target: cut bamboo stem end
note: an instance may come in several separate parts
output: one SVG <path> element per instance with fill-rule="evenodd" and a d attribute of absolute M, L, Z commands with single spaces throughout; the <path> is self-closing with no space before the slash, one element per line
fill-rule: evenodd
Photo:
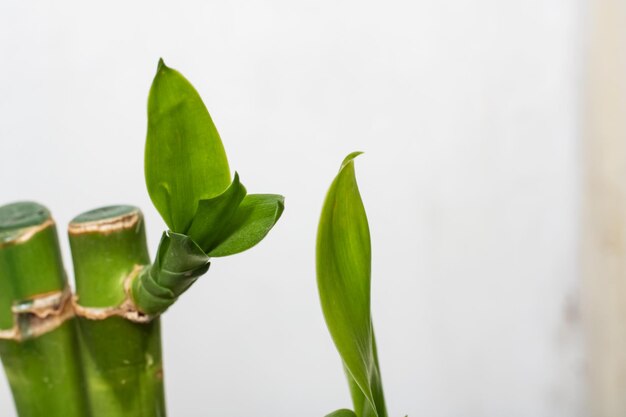
<path fill-rule="evenodd" d="M 77 311 L 82 349 L 82 360 L 93 417 L 144 417 L 165 416 L 165 407 L 159 318 L 142 317 L 146 320 L 131 320 L 133 314 L 140 315 L 129 296 L 130 282 L 149 262 L 143 217 L 139 209 L 129 206 L 113 206 L 94 210 L 80 215 L 71 222 L 68 229 L 76 279 L 76 294 L 75 307 Z"/>
<path fill-rule="evenodd" d="M 0 354 L 13 395 L 18 415 L 32 417 L 90 417 L 84 390 L 81 371 L 76 359 L 78 355 L 75 322 L 72 318 L 71 295 L 67 285 L 54 222 L 46 208 L 36 203 L 20 202 L 0 207 L 0 326 L 2 337 L 0 341 Z"/>
<path fill-rule="evenodd" d="M 128 206 L 109 206 L 87 212 L 76 218 L 68 225 L 68 233 L 71 235 L 76 235 L 88 233 L 95 233 L 104 235 L 138 227 L 143 219 L 138 209 L 134 209 Z"/>
<path fill-rule="evenodd" d="M 143 217 L 139 209 L 131 206 L 109 206 L 86 212 L 73 219 L 68 226 L 68 232 L 75 270 L 77 305 L 88 308 L 116 309 L 127 300 L 125 281 L 138 269 L 150 262 L 147 250 Z"/>

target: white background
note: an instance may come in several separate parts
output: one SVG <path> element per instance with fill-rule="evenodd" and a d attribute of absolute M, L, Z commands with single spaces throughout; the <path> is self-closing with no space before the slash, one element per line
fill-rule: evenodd
<path fill-rule="evenodd" d="M 287 197 L 283 219 L 263 243 L 244 254 L 214 261 L 211 270 L 164 317 L 167 399 L 171 417 L 242 416 L 318 417 L 351 403 L 339 360 L 326 330 L 317 299 L 314 271 L 314 240 L 319 212 L 326 190 L 344 156 L 355 149 L 367 152 L 357 160 L 357 172 L 373 236 L 373 312 L 390 415 L 418 417 L 583 416 L 584 359 L 578 312 L 577 258 L 579 177 L 578 160 L 582 15 L 579 2 L 570 0 L 257 1 L 91 2 L 3 0 L 0 4 L 0 204 L 31 198 L 49 206 L 59 225 L 67 268 L 71 271 L 65 226 L 76 213 L 99 206 L 126 202 L 143 208 L 153 253 L 164 225 L 149 201 L 143 180 L 143 147 L 146 129 L 146 98 L 159 56 L 188 77 L 201 93 L 221 133 L 233 170 L 237 170 L 249 191 L 281 193 Z M 15 416 L 4 375 L 0 379 L 0 416 Z"/>

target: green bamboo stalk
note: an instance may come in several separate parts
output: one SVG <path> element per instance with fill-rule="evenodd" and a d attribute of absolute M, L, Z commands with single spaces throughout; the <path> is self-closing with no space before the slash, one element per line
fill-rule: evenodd
<path fill-rule="evenodd" d="M 20 417 L 90 417 L 83 386 L 81 371 L 79 365 L 75 321 L 72 317 L 71 294 L 68 289 L 55 226 L 48 210 L 39 204 L 30 202 L 19 202 L 0 207 L 0 354 L 12 392 L 17 412 Z"/>
<path fill-rule="evenodd" d="M 164 395 L 160 324 L 159 317 L 148 317 L 136 312 L 128 296 L 130 279 L 138 273 L 141 267 L 149 264 L 143 216 L 138 208 L 127 206 L 112 206 L 98 209 L 81 214 L 71 221 L 69 228 L 69 235 L 75 273 L 77 299 L 75 308 L 79 317 L 80 338 L 82 350 L 82 360 L 93 417 L 162 417 L 166 415 Z"/>

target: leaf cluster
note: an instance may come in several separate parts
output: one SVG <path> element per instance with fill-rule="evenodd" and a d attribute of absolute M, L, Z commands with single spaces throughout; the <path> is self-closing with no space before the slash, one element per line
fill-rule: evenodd
<path fill-rule="evenodd" d="M 236 172 L 232 181 L 227 157 L 219 134 L 206 107 L 197 91 L 184 76 L 160 60 L 156 74 L 150 90 L 148 102 L 148 128 L 145 152 L 145 175 L 148 192 L 153 203 L 172 232 L 189 236 L 209 257 L 222 257 L 238 253 L 248 249 L 260 242 L 279 219 L 284 209 L 284 197 L 273 194 L 248 194 Z"/>

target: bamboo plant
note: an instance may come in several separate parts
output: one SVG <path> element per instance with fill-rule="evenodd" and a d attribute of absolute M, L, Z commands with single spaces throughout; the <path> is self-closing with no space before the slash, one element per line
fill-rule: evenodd
<path fill-rule="evenodd" d="M 352 399 L 353 409 L 339 409 L 326 417 L 387 417 L 387 413 L 371 313 L 371 243 L 368 221 L 356 180 L 354 160 L 361 152 L 355 152 L 348 155 L 342 163 L 339 172 L 330 186 L 323 207 L 318 228 L 316 251 L 316 261 L 317 281 L 321 305 L 326 323 L 336 348 L 340 354 Z"/>
<path fill-rule="evenodd" d="M 56 230 L 47 209 L 32 203 L 21 203 L 0 208 L 0 351 L 20 417 L 162 417 L 166 415 L 162 365 L 160 316 L 209 268 L 211 259 L 240 253 L 259 243 L 276 223 L 284 210 L 284 197 L 273 194 L 248 194 L 237 173 L 232 177 L 223 144 L 209 113 L 196 90 L 179 72 L 168 67 L 160 59 L 148 98 L 148 127 L 145 151 L 145 178 L 149 196 L 169 229 L 163 233 L 152 264 L 148 253 L 143 216 L 139 209 L 131 206 L 109 206 L 82 213 L 71 221 L 68 231 L 76 279 L 76 295 L 72 297 L 67 285 L 56 238 Z"/>
<path fill-rule="evenodd" d="M 80 317 L 80 331 L 84 366 L 93 417 L 142 417 L 165 416 L 159 316 L 164 312 L 209 268 L 210 258 L 227 256 L 244 251 L 260 242 L 279 219 L 284 207 L 282 195 L 248 194 L 236 173 L 232 180 L 224 147 L 210 115 L 196 90 L 179 72 L 168 67 L 160 60 L 148 99 L 148 128 L 145 152 L 145 174 L 148 193 L 169 229 L 163 233 L 153 264 L 149 263 L 142 213 L 134 207 L 117 206 L 100 209 L 78 216 L 70 225 L 69 231 L 77 282 L 77 313 Z"/>
<path fill-rule="evenodd" d="M 133 206 L 110 206 L 82 213 L 71 221 L 68 230 L 76 281 L 76 294 L 72 297 L 64 272 L 54 223 L 47 209 L 35 203 L 16 203 L 0 207 L 0 353 L 20 417 L 165 417 L 160 317 L 209 268 L 211 259 L 245 251 L 260 242 L 280 218 L 284 208 L 283 196 L 271 194 L 248 194 L 237 173 L 232 177 L 222 142 L 210 116 L 195 88 L 179 73 L 160 61 L 149 95 L 145 167 L 146 184 L 151 200 L 167 225 L 152 263 L 148 254 L 143 214 Z M 352 398 L 353 410 L 343 408 L 328 415 L 334 417 L 387 417 L 371 313 L 371 245 L 367 218 L 356 180 L 354 162 L 357 152 L 347 155 L 328 192 L 319 223 L 316 252 L 317 281 L 322 309 L 330 334 L 342 360 Z"/>

